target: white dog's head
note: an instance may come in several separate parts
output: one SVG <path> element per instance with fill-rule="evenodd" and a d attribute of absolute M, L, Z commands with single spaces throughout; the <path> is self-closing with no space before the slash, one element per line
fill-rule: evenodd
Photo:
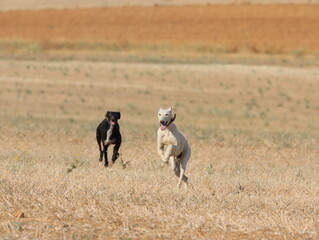
<path fill-rule="evenodd" d="M 158 113 L 158 117 L 160 125 L 160 129 L 163 131 L 175 120 L 176 116 L 176 114 L 173 114 L 173 110 L 172 108 L 164 109 L 160 108 Z"/>

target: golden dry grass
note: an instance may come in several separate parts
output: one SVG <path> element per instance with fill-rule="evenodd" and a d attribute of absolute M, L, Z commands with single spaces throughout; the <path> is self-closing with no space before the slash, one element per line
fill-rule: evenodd
<path fill-rule="evenodd" d="M 319 124 L 318 68 L 286 68 L 273 66 L 211 65 L 145 64 L 131 63 L 22 61 L 2 60 L 0 64 L 1 77 L 0 106 L 1 111 L 0 134 L 0 235 L 2 239 L 169 239 L 318 239 L 319 217 L 318 146 Z M 156 152 L 155 135 L 158 127 L 156 113 L 160 106 L 166 107 L 172 105 L 176 108 L 177 115 L 176 124 L 189 140 L 193 152 L 186 171 L 190 179 L 189 189 L 176 189 L 177 180 L 167 166 L 162 166 Z M 98 151 L 95 139 L 95 128 L 102 119 L 106 110 L 120 110 L 123 116 L 120 121 L 123 138 L 120 158 L 109 171 L 98 162 Z M 128 163 L 124 169 L 123 162 Z"/>
<path fill-rule="evenodd" d="M 196 58 L 211 58 L 217 55 L 239 55 L 245 53 L 256 55 L 288 55 L 296 57 L 311 56 L 318 58 L 319 50 L 319 19 L 318 15 L 319 5 L 301 4 L 272 4 L 268 5 L 240 4 L 238 5 L 213 5 L 134 7 L 78 9 L 56 9 L 0 12 L 0 44 L 1 56 L 11 54 L 33 56 L 59 54 L 79 55 L 79 52 L 105 56 L 129 54 L 135 56 L 180 57 L 189 59 Z"/>

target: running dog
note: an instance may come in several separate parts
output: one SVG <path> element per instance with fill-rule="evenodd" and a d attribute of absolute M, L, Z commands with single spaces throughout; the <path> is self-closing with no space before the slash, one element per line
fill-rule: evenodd
<path fill-rule="evenodd" d="M 118 123 L 118 121 L 121 117 L 121 116 L 120 112 L 115 112 L 107 111 L 105 118 L 99 125 L 96 130 L 96 138 L 98 143 L 100 154 L 99 161 L 102 162 L 103 160 L 103 153 L 104 155 L 105 162 L 103 166 L 108 167 L 108 156 L 107 151 L 109 146 L 113 144 L 114 144 L 113 151 L 112 160 L 113 164 L 119 156 L 119 150 L 121 143 L 122 140 L 120 132 L 120 127 Z M 102 150 L 101 143 L 103 147 L 103 149 Z"/>
<path fill-rule="evenodd" d="M 186 139 L 178 130 L 175 124 L 173 123 L 176 117 L 176 114 L 173 114 L 173 108 L 165 109 L 160 108 L 158 114 L 158 118 L 160 126 L 157 133 L 157 149 L 161 159 L 165 164 L 169 161 L 173 171 L 174 171 L 176 176 L 179 177 L 178 185 L 180 185 L 182 181 L 187 185 L 188 181 L 188 177 L 184 175 L 186 168 L 186 166 L 191 154 L 191 150 L 188 143 Z"/>

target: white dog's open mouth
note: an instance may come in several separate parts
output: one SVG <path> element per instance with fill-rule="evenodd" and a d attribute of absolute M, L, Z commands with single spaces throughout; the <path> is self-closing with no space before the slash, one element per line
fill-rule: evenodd
<path fill-rule="evenodd" d="M 161 124 L 160 127 L 160 128 L 162 131 L 166 130 L 167 126 Z"/>

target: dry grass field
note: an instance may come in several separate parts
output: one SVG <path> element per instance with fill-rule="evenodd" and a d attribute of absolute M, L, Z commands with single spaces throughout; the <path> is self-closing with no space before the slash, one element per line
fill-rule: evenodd
<path fill-rule="evenodd" d="M 0 64 L 1 78 L 0 105 L 1 111 L 0 138 L 1 154 L 0 177 L 0 237 L 4 239 L 161 239 L 318 239 L 319 217 L 319 155 L 318 148 L 319 126 L 318 68 L 291 68 L 259 66 L 225 65 L 193 65 L 133 63 L 21 61 L 1 60 Z M 161 165 L 156 149 L 157 111 L 160 106 L 166 107 L 172 105 L 176 108 L 177 115 L 176 124 L 188 138 L 193 151 L 187 170 L 190 180 L 189 189 L 176 187 L 177 180 L 168 167 Z M 98 161 L 98 149 L 95 140 L 95 128 L 102 119 L 106 110 L 118 110 L 122 112 L 121 129 L 124 140 L 121 150 L 121 157 L 111 169 L 105 169 Z"/>
<path fill-rule="evenodd" d="M 319 240 L 319 84 L 318 50 L 319 28 L 319 5 L 246 5 L 220 6 L 139 7 L 14 11 L 0 11 L 0 239 L 279 239 Z M 176 124 L 189 140 L 192 152 L 186 173 L 189 178 L 189 188 L 177 188 L 177 179 L 167 165 L 162 165 L 156 150 L 157 112 L 159 107 L 173 106 L 177 113 Z M 95 138 L 95 129 L 107 110 L 121 111 L 122 117 L 120 123 L 123 140 L 118 161 L 107 170 L 98 161 L 98 148 Z M 237 64 L 227 64 L 223 59 L 234 59 Z"/>
<path fill-rule="evenodd" d="M 213 61 L 222 56 L 230 58 L 243 55 L 264 56 L 271 58 L 278 56 L 289 58 L 310 57 L 318 62 L 319 56 L 319 4 L 311 5 L 304 4 L 266 5 L 259 5 L 247 4 L 245 5 L 214 5 L 134 7 L 76 9 L 56 9 L 21 11 L 8 11 L 0 12 L 0 42 L 1 56 L 22 56 L 30 58 L 44 56 L 55 57 L 59 55 L 66 55 L 70 57 L 88 56 L 132 58 L 151 58 L 162 59 L 169 58 L 186 59 L 190 61 L 199 60 Z"/>

